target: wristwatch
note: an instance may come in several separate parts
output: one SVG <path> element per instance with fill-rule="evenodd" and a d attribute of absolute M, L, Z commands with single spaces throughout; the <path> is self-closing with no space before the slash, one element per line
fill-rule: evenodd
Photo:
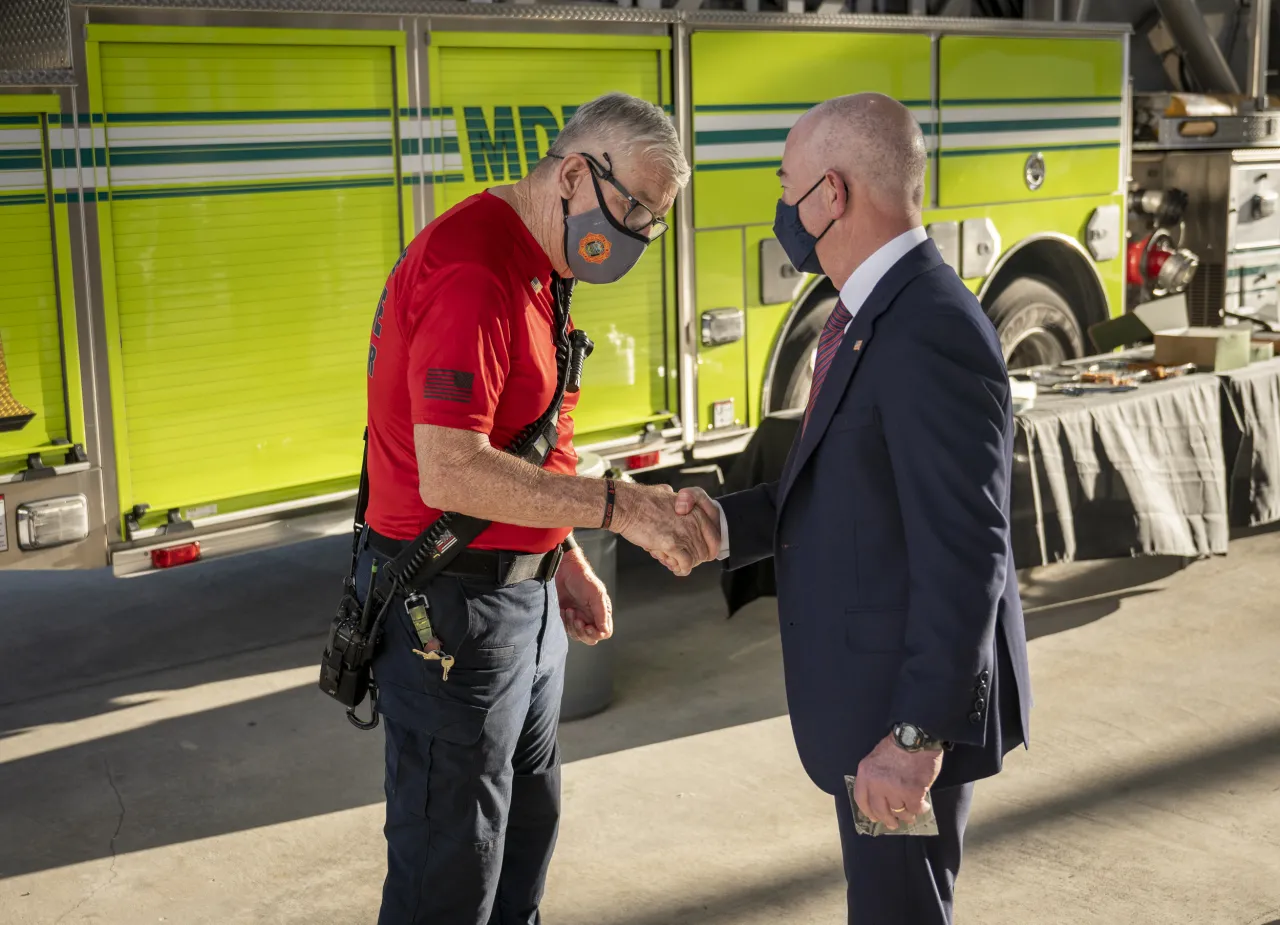
<path fill-rule="evenodd" d="M 893 740 L 897 746 L 908 752 L 916 752 L 924 750 L 935 750 L 947 748 L 947 744 L 941 740 L 931 737 L 922 728 L 910 723 L 901 722 L 894 725 L 891 732 Z"/>

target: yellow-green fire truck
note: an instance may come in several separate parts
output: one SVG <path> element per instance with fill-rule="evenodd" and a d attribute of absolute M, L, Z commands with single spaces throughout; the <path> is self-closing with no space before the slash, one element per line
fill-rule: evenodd
<path fill-rule="evenodd" d="M 766 414 L 804 403 L 817 334 L 836 297 L 830 282 L 794 271 L 771 234 L 783 140 L 797 117 L 822 98 L 869 89 L 893 95 L 914 111 L 932 150 L 924 221 L 948 261 L 988 308 L 1014 367 L 1083 354 L 1086 328 L 1123 308 L 1125 190 L 1130 149 L 1127 27 L 954 19 L 370 0 L 18 0 L 0 20 L 0 339 L 7 373 L 0 384 L 0 567 L 105 567 L 135 573 L 207 556 L 347 530 L 359 464 L 369 323 L 388 272 L 405 245 L 434 215 L 475 192 L 525 175 L 579 103 L 619 89 L 667 106 L 684 140 L 694 179 L 677 204 L 676 228 L 618 285 L 577 290 L 574 321 L 595 339 L 577 418 L 577 444 L 625 470 L 647 470 L 736 453 Z"/>

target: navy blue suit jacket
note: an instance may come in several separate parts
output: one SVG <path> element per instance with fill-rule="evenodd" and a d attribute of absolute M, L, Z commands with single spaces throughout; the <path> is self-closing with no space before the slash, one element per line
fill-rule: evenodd
<path fill-rule="evenodd" d="M 1013 424 L 1010 390 L 1000 342 L 978 303 L 928 240 L 909 252 L 880 280 L 855 316 L 841 343 L 803 434 L 798 437 L 780 481 L 721 497 L 729 531 L 730 569 L 774 555 L 787 694 L 794 735 L 803 764 L 816 785 L 834 795 L 895 722 L 911 722 L 955 746 L 945 757 L 937 787 L 966 783 L 999 772 L 1004 754 L 1028 740 L 1030 692 L 1024 623 L 1010 544 L 1010 494 Z"/>

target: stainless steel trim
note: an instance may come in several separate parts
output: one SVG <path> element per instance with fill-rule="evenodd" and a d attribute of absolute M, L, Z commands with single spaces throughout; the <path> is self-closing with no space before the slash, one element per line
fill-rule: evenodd
<path fill-rule="evenodd" d="M 90 462 L 77 463 L 49 466 L 57 476 L 87 471 L 92 467 Z M 29 480 L 25 478 L 25 470 L 15 473 L 0 475 L 0 484 L 23 483 L 32 483 L 40 480 Z"/>
<path fill-rule="evenodd" d="M 1057 232 L 1043 232 L 1024 238 L 1004 252 L 987 275 L 976 294 L 977 299 L 982 302 L 992 283 L 999 275 L 1011 257 L 1029 244 L 1041 241 L 1050 240 L 1068 246 L 1079 254 L 1090 267 L 1099 292 L 1105 297 L 1106 288 L 1098 269 L 1085 247 L 1075 239 Z"/>
<path fill-rule="evenodd" d="M 1253 0 L 1250 27 L 1252 31 L 1248 94 L 1254 99 L 1255 108 L 1261 111 L 1268 109 L 1267 80 L 1267 72 L 1269 52 L 1270 0 Z"/>
<path fill-rule="evenodd" d="M 753 14 L 728 11 L 701 11 L 687 16 L 687 21 L 696 28 L 717 27 L 762 27 L 787 30 L 838 29 L 872 32 L 957 33 L 999 36 L 1038 35 L 1050 34 L 1055 37 L 1127 34 L 1132 32 L 1132 26 L 1126 23 L 1066 23 L 1060 24 L 1009 19 L 975 19 L 944 17 L 917 17 L 906 15 L 855 14 L 821 15 L 809 13 L 765 13 Z"/>
<path fill-rule="evenodd" d="M 149 9 L 195 11 L 379 15 L 403 15 L 474 19 L 515 19 L 519 20 L 672 23 L 683 16 L 673 11 L 621 8 L 585 4 L 581 6 L 495 3 L 464 3 L 447 0 L 69 0 L 76 7 L 111 9 Z"/>
<path fill-rule="evenodd" d="M 679 409 L 683 441 L 688 447 L 696 440 L 698 425 L 697 363 L 698 349 L 695 330 L 695 314 L 696 310 L 694 197 L 696 193 L 696 181 L 692 180 L 676 203 L 678 228 L 676 244 L 677 296 L 677 321 L 680 364 L 679 375 Z M 673 99 L 674 116 L 687 161 L 692 166 L 694 159 L 691 83 L 691 54 L 688 26 L 677 22 L 672 35 Z"/>
<path fill-rule="evenodd" d="M 10 70 L 0 70 L 0 86 L 7 88 L 38 88 L 74 86 L 76 82 L 74 71 L 70 69 Z"/>
<path fill-rule="evenodd" d="M 422 116 L 424 107 L 423 90 L 426 85 L 423 73 L 423 48 L 425 36 L 417 16 L 408 21 L 411 34 L 411 53 L 412 57 L 410 106 L 418 111 L 417 120 L 419 151 L 417 177 L 418 181 L 414 197 L 415 206 L 413 228 L 415 237 L 425 226 L 431 214 L 428 209 L 426 196 L 427 192 L 425 179 L 427 160 L 425 153 L 428 149 L 425 128 L 428 123 Z"/>
<path fill-rule="evenodd" d="M 784 30 L 839 29 L 872 32 L 944 32 L 986 35 L 1014 35 L 1093 36 L 1132 33 L 1129 23 L 1049 23 L 1008 19 L 999 20 L 891 15 L 783 13 L 762 13 L 704 10 L 690 11 L 592 5 L 572 5 L 488 3 L 459 3 L 446 0 L 70 0 L 72 6 L 93 9 L 146 9 L 245 12 L 417 15 L 457 19 L 490 19 L 617 23 L 686 24 L 692 28 L 766 28 Z"/>
<path fill-rule="evenodd" d="M 930 109 L 932 148 L 929 154 L 930 188 L 930 199 L 929 206 L 934 209 L 939 208 L 940 162 L 941 135 L 940 126 L 940 36 L 935 33 L 930 36 L 931 41 L 930 54 L 930 71 L 931 105 Z"/>
<path fill-rule="evenodd" d="M 317 513 L 296 518 L 274 520 L 201 535 L 190 533 L 156 543 L 110 549 L 110 564 L 116 577 L 127 577 L 157 572 L 151 565 L 150 554 L 154 549 L 185 545 L 197 540 L 200 544 L 202 561 L 273 546 L 339 535 L 350 535 L 352 527 L 351 513 L 335 512 Z"/>
<path fill-rule="evenodd" d="M 232 524 L 240 524 L 254 519 L 332 505 L 354 498 L 358 492 L 353 489 L 318 496 L 273 504 L 207 517 L 194 518 L 190 522 L 195 531 Z M 175 534 L 169 534 L 161 527 L 134 531 L 129 535 L 132 541 L 146 540 L 158 537 L 175 538 Z M 179 535 L 184 543 L 201 537 L 195 533 Z M 351 516 L 347 515 L 350 522 Z"/>
<path fill-rule="evenodd" d="M 742 452 L 749 443 L 755 431 L 750 431 L 736 436 L 710 441 L 701 441 L 692 448 L 691 455 L 696 460 L 711 459 Z"/>
<path fill-rule="evenodd" d="M 1122 123 L 1121 146 L 1117 192 L 1123 194 L 1127 193 L 1131 170 L 1134 130 L 1133 125 L 1133 80 L 1131 74 L 1131 40 L 1127 36 L 1122 39 L 1123 43 Z M 1122 231 L 1124 223 L 1122 219 Z"/>
<path fill-rule="evenodd" d="M 662 447 L 664 441 L 679 440 L 684 432 L 681 427 L 671 427 L 657 432 L 657 438 L 644 439 L 630 436 L 613 440 L 575 446 L 579 452 L 589 452 L 604 456 L 608 455 L 617 456 L 628 455 L 624 450 L 651 452 Z"/>

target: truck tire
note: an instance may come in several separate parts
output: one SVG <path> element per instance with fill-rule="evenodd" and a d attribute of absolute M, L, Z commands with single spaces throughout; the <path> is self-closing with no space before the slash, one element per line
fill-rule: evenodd
<path fill-rule="evenodd" d="M 815 354 L 822 330 L 837 301 L 837 296 L 832 294 L 814 303 L 813 309 L 795 323 L 779 351 L 769 411 L 773 412 L 806 407 L 811 387 Z"/>
<path fill-rule="evenodd" d="M 1040 365 L 1053 365 L 1084 355 L 1085 341 L 1081 326 L 1070 306 L 1058 289 L 1042 278 L 1029 276 L 1016 279 L 1003 288 L 987 308 L 987 314 L 996 327 L 1008 368 L 1017 369 Z"/>

